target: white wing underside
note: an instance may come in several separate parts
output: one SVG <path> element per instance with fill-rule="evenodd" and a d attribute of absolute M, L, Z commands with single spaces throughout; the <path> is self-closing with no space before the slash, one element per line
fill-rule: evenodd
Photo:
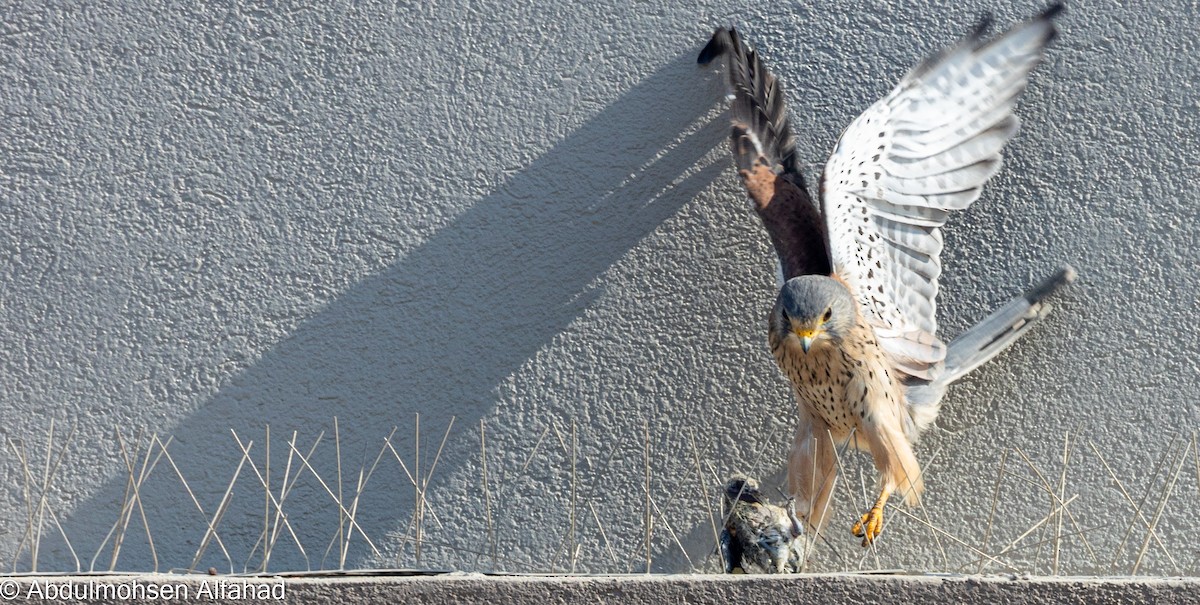
<path fill-rule="evenodd" d="M 901 370 L 921 378 L 931 378 L 932 368 L 945 358 L 945 346 L 936 336 L 936 299 L 943 241 L 940 229 L 951 211 L 964 209 L 979 197 L 982 186 L 1000 169 L 1002 148 L 1018 129 L 1018 118 L 1012 113 L 1016 102 L 1053 31 L 1047 18 L 1021 24 L 984 46 L 972 38 L 910 72 L 889 95 L 866 110 L 844 131 L 824 169 L 822 202 L 829 235 L 834 270 L 849 284 L 865 317 Z"/>

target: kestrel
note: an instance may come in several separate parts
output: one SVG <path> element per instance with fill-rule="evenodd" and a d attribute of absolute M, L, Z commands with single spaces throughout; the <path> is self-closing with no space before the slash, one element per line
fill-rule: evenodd
<path fill-rule="evenodd" d="M 783 507 L 771 504 L 761 493 L 755 480 L 739 475 L 730 479 L 724 487 L 723 500 L 724 527 L 720 535 L 720 549 L 726 573 L 794 573 L 800 570 L 803 556 L 802 525 L 796 514 L 793 498 Z"/>
<path fill-rule="evenodd" d="M 819 532 L 827 513 L 836 473 L 834 445 L 847 443 L 869 450 L 880 476 L 878 499 L 851 529 L 866 547 L 882 532 L 884 503 L 896 492 L 913 506 L 922 492 L 922 474 L 911 444 L 935 421 L 946 387 L 1005 349 L 1051 310 L 1044 299 L 1074 278 L 1074 271 L 1066 266 L 1025 294 L 1014 299 L 946 345 L 936 335 L 936 307 L 943 225 L 950 211 L 965 209 L 980 196 L 981 188 L 1000 168 L 1002 148 L 1019 128 L 1013 109 L 1044 49 L 1057 33 L 1051 19 L 1063 9 L 1059 4 L 987 41 L 984 22 L 959 44 L 928 59 L 906 75 L 891 93 L 864 111 L 841 135 L 822 173 L 818 209 L 797 166 L 794 143 L 781 85 L 733 29 L 718 29 L 697 60 L 703 65 L 727 54 L 732 118 L 731 145 L 739 175 L 778 255 L 782 285 L 769 319 L 769 345 L 782 371 L 790 381 L 798 403 L 799 421 L 788 464 L 788 486 L 809 529 Z"/>

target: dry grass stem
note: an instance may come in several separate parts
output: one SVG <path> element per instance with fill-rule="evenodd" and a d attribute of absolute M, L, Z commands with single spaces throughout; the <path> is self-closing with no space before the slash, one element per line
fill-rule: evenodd
<path fill-rule="evenodd" d="M 1185 440 L 1182 452 L 1178 456 L 1178 463 L 1168 482 L 1165 484 L 1149 528 L 1151 533 L 1157 525 L 1165 508 L 1184 465 L 1188 454 L 1191 450 L 1191 443 Z M 1148 531 L 1131 571 L 1131 575 L 1136 575 L 1147 552 L 1151 538 Z"/>
<path fill-rule="evenodd" d="M 1169 550 L 1159 537 L 1157 532 L 1143 515 L 1141 510 L 1126 489 L 1115 472 L 1109 465 L 1097 447 L 1089 441 L 1089 445 L 1123 497 L 1133 510 L 1135 518 L 1141 521 L 1143 525 L 1162 551 L 1168 558 L 1176 573 L 1181 573 L 1179 566 Z"/>
<path fill-rule="evenodd" d="M 1009 450 L 1006 449 L 1002 455 L 998 469 L 987 525 L 982 542 L 982 547 L 979 549 L 982 553 L 987 551 L 993 527 L 993 523 L 999 500 L 1000 489 L 1005 472 L 1005 468 Z M 982 574 L 983 570 L 983 558 L 980 559 L 979 567 L 975 573 Z"/>

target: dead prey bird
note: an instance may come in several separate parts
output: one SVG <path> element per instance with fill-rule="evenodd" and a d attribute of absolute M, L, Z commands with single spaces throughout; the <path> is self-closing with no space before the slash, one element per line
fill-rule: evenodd
<path fill-rule="evenodd" d="M 799 571 L 803 560 L 803 531 L 801 522 L 796 515 L 793 499 L 789 499 L 784 507 L 771 504 L 761 493 L 753 479 L 738 475 L 730 479 L 724 489 L 724 527 L 720 536 L 720 548 L 726 573 L 794 573 Z"/>

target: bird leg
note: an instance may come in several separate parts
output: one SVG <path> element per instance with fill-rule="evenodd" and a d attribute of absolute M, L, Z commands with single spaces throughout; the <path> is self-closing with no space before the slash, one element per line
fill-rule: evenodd
<path fill-rule="evenodd" d="M 788 513 L 791 524 L 790 528 L 790 534 L 793 539 L 803 535 L 803 524 L 797 515 L 794 496 L 788 496 L 786 502 L 785 510 Z"/>
<path fill-rule="evenodd" d="M 806 419 L 797 429 L 789 456 L 788 473 L 789 491 L 797 500 L 792 504 L 815 536 L 824 528 L 825 516 L 829 508 L 836 476 L 836 457 L 833 441 L 824 422 L 816 419 Z"/>
<path fill-rule="evenodd" d="M 855 536 L 862 538 L 862 546 L 867 547 L 879 536 L 882 531 L 884 519 L 883 514 L 883 509 L 892 491 L 890 486 L 885 486 L 875 503 L 867 513 L 863 514 L 860 520 L 853 526 L 852 531 Z"/>
<path fill-rule="evenodd" d="M 902 425 L 893 408 L 879 406 L 864 417 L 861 434 L 867 439 L 875 465 L 880 473 L 881 486 L 878 498 L 873 506 L 852 528 L 854 535 L 861 538 L 863 547 L 869 546 L 881 534 L 883 527 L 883 509 L 890 496 L 898 489 L 908 505 L 916 505 L 923 487 L 919 466 L 913 453 L 911 444 L 903 432 Z"/>

